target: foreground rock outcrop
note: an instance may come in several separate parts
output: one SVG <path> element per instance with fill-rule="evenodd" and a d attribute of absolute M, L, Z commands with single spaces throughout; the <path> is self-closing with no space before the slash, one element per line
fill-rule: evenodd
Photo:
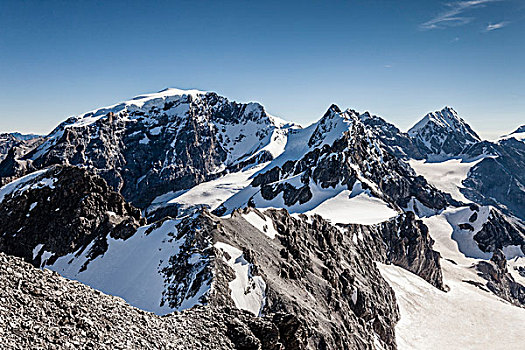
<path fill-rule="evenodd" d="M 290 340 L 297 335 L 293 317 L 280 313 L 261 318 L 255 317 L 238 309 L 224 308 L 197 307 L 187 311 L 162 317 L 131 307 L 120 298 L 106 295 L 76 281 L 70 281 L 47 269 L 40 270 L 18 258 L 0 253 L 0 335 L 3 349 L 95 349 L 217 349 L 221 350 L 238 349 L 301 349 Z"/>
<path fill-rule="evenodd" d="M 0 194 L 0 226 L 2 230 L 0 237 L 0 251 L 23 258 L 37 266 L 51 264 L 59 257 L 83 248 L 93 242 L 92 253 L 93 257 L 104 253 L 107 247 L 106 236 L 118 238 L 126 238 L 134 234 L 138 227 L 145 222 L 139 210 L 127 203 L 122 196 L 111 189 L 103 179 L 81 168 L 68 166 L 55 166 L 48 169 L 31 174 L 4 187 Z"/>
<path fill-rule="evenodd" d="M 525 307 L 525 286 L 516 282 L 512 276 L 508 271 L 507 266 L 507 262 L 505 256 L 501 250 L 497 249 L 494 253 L 490 261 L 480 261 L 476 267 L 480 276 L 487 280 L 486 285 L 488 289 L 501 298 L 510 302 L 518 306 Z"/>

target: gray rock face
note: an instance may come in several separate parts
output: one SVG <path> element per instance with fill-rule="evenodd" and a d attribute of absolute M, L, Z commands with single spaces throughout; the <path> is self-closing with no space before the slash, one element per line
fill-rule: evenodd
<path fill-rule="evenodd" d="M 320 122 L 310 141 L 315 145 L 315 140 L 320 139 L 323 132 L 323 125 L 330 125 L 328 121 L 344 118 L 349 124 L 349 129 L 342 137 L 335 140 L 331 145 L 327 144 L 314 148 L 298 160 L 289 160 L 281 166 L 277 166 L 263 173 L 258 174 L 253 180 L 252 186 L 260 188 L 260 193 L 265 200 L 271 200 L 282 193 L 286 205 L 290 206 L 297 203 L 301 204 L 309 201 L 312 196 L 310 187 L 314 184 L 324 189 L 342 185 L 351 191 L 358 180 L 375 196 L 384 200 L 396 208 L 406 208 L 410 199 L 415 198 L 427 207 L 439 210 L 444 208 L 447 204 L 456 203 L 450 196 L 439 191 L 427 183 L 423 177 L 415 175 L 412 169 L 402 161 L 388 152 L 380 140 L 374 138 L 374 134 L 358 119 L 358 115 L 354 111 L 348 110 L 342 113 L 336 106 L 332 106 Z M 301 187 L 294 186 L 284 180 L 290 179 L 300 174 Z M 376 186 L 369 186 L 370 182 Z"/>
<path fill-rule="evenodd" d="M 135 233 L 137 227 L 144 223 L 139 210 L 125 202 L 121 195 L 111 190 L 104 180 L 77 167 L 55 166 L 45 170 L 25 177 L 3 188 L 0 198 L 0 226 L 2 230 L 0 237 L 0 252 L 21 257 L 39 267 L 46 260 L 51 263 L 58 257 L 79 250 L 92 242 L 96 242 L 92 251 L 93 255 L 103 254 L 107 245 L 105 240 L 108 235 L 117 238 L 125 238 Z M 49 257 L 45 257 L 45 251 L 54 253 Z"/>
<path fill-rule="evenodd" d="M 487 222 L 484 223 L 480 231 L 475 234 L 473 238 L 477 243 L 480 249 L 485 252 L 494 252 L 507 246 L 512 245 L 519 246 L 525 254 L 525 228 L 519 220 L 513 220 L 495 209 L 491 209 L 489 215 Z"/>
<path fill-rule="evenodd" d="M 103 177 L 109 185 L 138 207 L 145 208 L 156 196 L 172 191 L 184 190 L 216 177 L 226 170 L 236 170 L 250 164 L 266 161 L 274 156 L 263 147 L 281 137 L 285 137 L 287 125 L 266 113 L 260 104 L 239 104 L 213 93 L 193 93 L 168 90 L 157 94 L 142 96 L 110 108 L 102 109 L 66 120 L 51 133 L 44 144 L 16 159 L 28 163 L 25 172 L 57 164 L 68 164 L 86 167 Z M 0 177 L 20 175 L 25 171 L 16 167 L 19 162 L 10 161 L 0 165 Z"/>
<path fill-rule="evenodd" d="M 428 229 L 421 220 L 416 220 L 414 213 L 408 211 L 405 215 L 401 215 L 384 223 L 378 224 L 379 230 L 388 248 L 386 252 L 387 261 L 395 265 L 400 266 L 423 278 L 431 284 L 440 289 L 444 290 L 440 260 L 440 254 L 432 249 L 434 242 L 428 233 Z"/>
<path fill-rule="evenodd" d="M 394 326 L 398 318 L 398 313 L 393 292 L 380 274 L 374 264 L 377 254 L 372 240 L 354 242 L 350 231 L 334 227 L 317 215 L 310 220 L 303 218 L 294 218 L 284 210 L 268 210 L 263 214 L 254 209 L 234 212 L 230 220 L 220 219 L 218 240 L 230 243 L 242 248 L 245 253 L 245 257 L 257 267 L 256 272 L 267 282 L 265 312 L 285 312 L 295 314 L 304 326 L 301 328 L 307 337 L 301 341 L 310 348 L 327 349 L 359 349 L 371 347 L 374 342 L 379 342 L 385 348 L 391 349 L 395 348 Z M 244 218 L 247 213 L 255 213 L 271 219 L 277 234 L 276 238 L 270 241 L 260 230 L 249 229 Z M 365 226 L 356 225 L 356 229 L 363 229 Z M 241 232 L 238 227 L 245 227 Z"/>
<path fill-rule="evenodd" d="M 241 310 L 226 308 L 196 307 L 190 310 L 161 317 L 129 306 L 121 298 L 105 295 L 76 281 L 69 281 L 50 271 L 37 269 L 20 259 L 0 253 L 0 335 L 3 349 L 20 349 L 35 348 L 58 349 L 92 348 L 103 349 L 217 349 L 221 350 L 240 349 L 269 349 L 274 350 L 303 349 L 291 341 L 296 335 L 296 320 L 293 315 L 281 313 L 274 314 L 263 317 L 255 317 Z"/>
<path fill-rule="evenodd" d="M 515 282 L 514 278 L 508 273 L 507 266 L 507 262 L 505 256 L 501 250 L 497 248 L 494 252 L 493 256 L 490 261 L 482 261 L 478 263 L 476 267 L 479 272 L 479 275 L 488 281 L 486 285 L 488 289 L 498 296 L 518 306 L 525 307 L 525 286 Z"/>
<path fill-rule="evenodd" d="M 471 145 L 480 141 L 479 137 L 472 129 L 462 118 L 458 117 L 457 113 L 450 107 L 445 107 L 444 109 L 428 114 L 408 131 L 408 135 L 412 138 L 414 143 L 419 149 L 421 153 L 427 156 L 456 156 L 462 154 L 465 149 Z"/>
<path fill-rule="evenodd" d="M 508 139 L 492 145 L 491 153 L 494 157 L 486 158 L 475 165 L 470 171 L 466 180 L 462 181 L 465 188 L 462 192 L 470 199 L 481 204 L 495 206 L 507 214 L 511 214 L 525 220 L 525 143 L 512 139 Z"/>

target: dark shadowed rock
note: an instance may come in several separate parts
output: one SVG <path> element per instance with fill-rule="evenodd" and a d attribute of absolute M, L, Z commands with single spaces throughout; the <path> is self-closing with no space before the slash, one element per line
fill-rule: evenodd
<path fill-rule="evenodd" d="M 505 215 L 491 207 L 488 219 L 483 225 L 480 231 L 474 235 L 474 239 L 477 243 L 480 249 L 485 252 L 492 252 L 510 245 L 515 245 L 521 247 L 521 249 L 525 254 L 525 228 L 519 220 Z"/>
<path fill-rule="evenodd" d="M 525 307 L 525 286 L 515 282 L 514 278 L 508 273 L 507 266 L 507 262 L 504 254 L 500 249 L 496 249 L 490 261 L 482 261 L 478 263 L 476 267 L 479 272 L 479 275 L 488 281 L 486 285 L 488 289 L 498 296 L 518 306 Z"/>
<path fill-rule="evenodd" d="M 3 197 L 0 203 L 0 225 L 4 233 L 0 236 L 0 251 L 21 257 L 37 266 L 41 266 L 45 250 L 54 254 L 47 259 L 49 263 L 61 256 L 80 250 L 95 241 L 94 256 L 105 253 L 106 237 L 126 238 L 135 233 L 136 229 L 145 222 L 141 217 L 140 211 L 127 203 L 122 196 L 111 189 L 103 179 L 80 168 L 68 166 L 56 166 L 18 180 L 3 188 Z"/>

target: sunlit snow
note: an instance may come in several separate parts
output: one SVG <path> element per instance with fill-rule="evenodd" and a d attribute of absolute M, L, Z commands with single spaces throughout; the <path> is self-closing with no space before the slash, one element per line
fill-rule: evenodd
<path fill-rule="evenodd" d="M 235 271 L 235 279 L 228 284 L 231 291 L 231 296 L 237 308 L 249 311 L 257 316 L 260 314 L 265 304 L 265 298 L 266 282 L 259 276 L 253 276 L 251 273 L 251 264 L 245 260 L 241 250 L 223 242 L 217 242 L 214 246 L 226 253 L 223 260 Z"/>

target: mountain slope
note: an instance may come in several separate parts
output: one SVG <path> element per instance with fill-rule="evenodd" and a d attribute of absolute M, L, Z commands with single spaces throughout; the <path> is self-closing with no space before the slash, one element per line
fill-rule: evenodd
<path fill-rule="evenodd" d="M 446 107 L 439 111 L 428 114 L 408 131 L 408 135 L 412 138 L 414 142 L 421 152 L 427 156 L 438 157 L 438 158 L 455 156 L 459 155 L 469 146 L 480 141 L 480 138 L 464 120 L 458 116 L 456 112 L 450 107 Z"/>
<path fill-rule="evenodd" d="M 101 206 L 93 196 L 108 190 L 101 178 L 76 167 L 55 167 L 25 177 L 3 188 L 3 212 L 13 210 L 8 228 L 0 242 L 1 250 L 83 282 L 105 292 L 120 296 L 133 305 L 160 314 L 205 305 L 214 308 L 226 306 L 245 310 L 256 316 L 271 315 L 277 325 L 283 316 L 295 331 L 290 335 L 298 348 L 339 347 L 357 348 L 375 342 L 386 348 L 394 348 L 395 340 L 392 330 L 398 316 L 392 292 L 374 267 L 373 259 L 387 260 L 382 245 L 373 243 L 360 245 L 353 242 L 351 237 L 322 219 L 293 218 L 286 212 L 273 211 L 267 214 L 253 212 L 274 228 L 275 235 L 272 239 L 252 224 L 251 211 L 236 213 L 229 218 L 221 219 L 205 212 L 180 220 L 167 219 L 139 228 L 122 219 L 136 214 L 116 193 L 109 191 L 104 195 L 116 197 L 107 204 L 122 208 Z M 35 229 L 31 218 L 49 217 L 49 209 L 54 212 L 53 222 L 71 222 L 75 225 L 55 234 L 55 223 Z M 71 199 L 70 208 L 53 211 L 62 195 L 71 195 L 71 188 L 77 188 L 79 201 Z M 93 227 L 93 220 L 104 217 L 121 219 Z M 93 189 L 94 194 L 88 196 L 81 190 L 85 186 Z M 91 219 L 86 213 L 95 215 Z M 357 231 L 365 228 L 353 227 Z"/>
<path fill-rule="evenodd" d="M 359 195 L 361 199 L 367 199 L 370 205 L 385 214 L 378 217 L 379 222 L 394 216 L 403 208 L 407 208 L 413 199 L 427 207 L 439 210 L 455 202 L 450 196 L 442 193 L 428 184 L 423 177 L 418 177 L 408 165 L 389 153 L 387 149 L 368 127 L 361 122 L 358 113 L 352 110 L 341 111 L 337 106 L 332 106 L 320 120 L 307 128 L 295 131 L 291 135 L 283 153 L 269 164 L 254 177 L 250 186 L 231 197 L 215 211 L 222 214 L 227 213 L 237 207 L 247 205 L 284 208 L 293 213 L 315 212 L 317 207 L 322 211 L 322 205 L 340 195 L 345 196 L 338 203 L 351 206 L 351 202 L 356 200 Z M 355 223 L 355 218 L 350 211 L 342 214 L 346 218 L 334 217 L 334 222 L 347 223 Z"/>
<path fill-rule="evenodd" d="M 119 296 L 135 307 L 161 315 L 176 312 L 182 324 L 199 323 L 188 327 L 199 335 L 203 324 L 219 339 L 202 341 L 202 347 L 222 343 L 223 348 L 315 349 L 387 349 L 419 347 L 429 327 L 428 318 L 411 305 L 411 301 L 449 310 L 434 327 L 449 331 L 459 344 L 458 335 L 445 326 L 449 323 L 475 334 L 472 324 L 486 332 L 486 324 L 474 316 L 489 311 L 506 326 L 521 317 L 523 263 L 525 244 L 525 225 L 511 214 L 519 210 L 522 142 L 512 136 L 495 143 L 480 140 L 470 127 L 450 108 L 428 115 L 407 134 L 379 117 L 332 105 L 321 119 L 304 129 L 268 115 L 259 103 L 238 104 L 210 92 L 168 89 L 68 119 L 54 130 L 42 145 L 24 152 L 11 152 L 0 165 L 0 174 L 8 184 L 0 189 L 0 251 L 23 258 L 35 266 L 53 270 L 111 295 Z M 456 314 L 444 306 L 447 302 L 455 307 L 465 304 L 458 312 L 467 322 L 450 321 Z M 442 333 L 430 338 L 428 344 L 448 344 Z M 492 164 L 506 173 L 495 177 L 486 170 Z M 498 311 L 494 306 L 504 300 L 515 305 Z M 516 341 L 516 333 L 509 332 L 511 345 Z M 465 303 L 469 299 L 487 301 L 483 303 Z M 198 348 L 197 338 L 187 341 Z"/>
<path fill-rule="evenodd" d="M 183 312 L 161 317 L 129 306 L 121 298 L 105 295 L 80 283 L 67 280 L 49 270 L 39 270 L 17 258 L 0 253 L 0 306 L 3 310 L 0 314 L 0 334 L 2 338 L 2 347 L 7 349 L 30 348 L 67 348 L 90 347 L 100 349 L 131 348 L 150 349 L 156 348 L 171 349 L 210 349 L 231 350 L 243 348 L 277 350 L 282 348 L 299 350 L 295 337 L 300 337 L 292 316 L 282 313 L 261 317 L 256 317 L 236 309 L 199 307 Z"/>
<path fill-rule="evenodd" d="M 256 103 L 238 104 L 216 94 L 192 90 L 167 89 L 158 93 L 139 96 L 116 105 L 95 110 L 82 115 L 70 118 L 57 127 L 38 148 L 19 158 L 27 163 L 27 171 L 44 168 L 54 164 L 77 165 L 91 169 L 101 176 L 116 190 L 138 207 L 144 208 L 157 196 L 168 192 L 188 189 L 200 183 L 217 177 L 225 171 L 235 171 L 247 165 L 260 163 L 274 158 L 282 152 L 287 132 L 291 125 L 267 114 L 262 106 Z M 1 176 L 11 176 L 9 167 L 0 165 Z"/>

